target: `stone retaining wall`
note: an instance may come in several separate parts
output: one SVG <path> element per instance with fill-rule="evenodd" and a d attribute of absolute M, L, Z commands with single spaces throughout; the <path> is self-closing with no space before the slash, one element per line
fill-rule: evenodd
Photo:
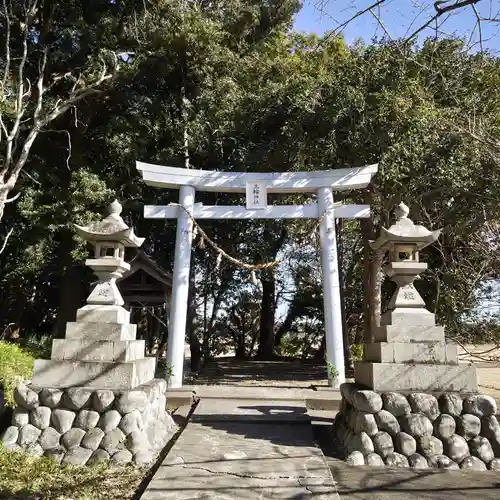
<path fill-rule="evenodd" d="M 51 389 L 34 387 L 30 384 L 20 384 L 15 391 L 15 400 L 18 406 L 14 410 L 11 423 L 1 439 L 8 450 L 23 450 L 35 456 L 51 456 L 59 462 L 76 465 L 92 464 L 103 460 L 118 465 L 133 463 L 139 466 L 150 464 L 165 445 L 176 424 L 166 410 L 166 384 L 164 380 L 155 379 L 148 383 L 128 391 L 99 390 L 86 388 Z"/>
<path fill-rule="evenodd" d="M 500 425 L 496 416 L 497 406 L 494 398 L 484 395 L 463 395 L 452 393 L 438 395 L 419 393 L 404 394 L 392 392 L 379 393 L 361 389 L 354 384 L 343 384 L 341 388 L 342 398 L 341 407 L 333 425 L 334 437 L 348 463 L 352 465 L 394 466 L 399 467 L 490 470 L 500 471 Z"/>

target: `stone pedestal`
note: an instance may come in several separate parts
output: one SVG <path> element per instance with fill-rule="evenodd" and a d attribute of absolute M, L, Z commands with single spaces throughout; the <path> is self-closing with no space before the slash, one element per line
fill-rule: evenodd
<path fill-rule="evenodd" d="M 67 324 L 65 339 L 53 339 L 51 360 L 35 360 L 32 382 L 37 387 L 64 388 L 82 386 L 101 389 L 128 390 L 150 381 L 154 378 L 156 359 L 144 357 L 145 345 L 144 340 L 136 340 L 136 325 L 129 324 L 130 313 L 120 306 L 87 305 L 77 311 L 77 322 Z"/>
<path fill-rule="evenodd" d="M 7 450 L 23 450 L 35 456 L 50 456 L 62 463 L 76 465 L 93 464 L 100 461 L 109 461 L 117 465 L 132 463 L 139 466 L 150 464 L 166 444 L 176 427 L 171 416 L 166 411 L 166 381 L 155 379 L 132 390 L 116 391 L 84 387 L 59 389 L 36 386 L 32 384 L 20 384 L 15 391 L 16 408 L 13 414 L 11 425 L 4 434 L 2 440 Z"/>
<path fill-rule="evenodd" d="M 458 350 L 456 345 L 446 344 L 443 328 L 435 325 L 434 315 L 422 308 L 405 310 L 401 308 L 385 313 L 382 319 L 383 326 L 379 327 L 375 334 L 375 343 L 365 345 L 365 361 L 355 363 L 355 380 L 357 384 L 378 391 L 411 391 L 475 393 L 478 389 L 475 364 L 458 364 Z"/>

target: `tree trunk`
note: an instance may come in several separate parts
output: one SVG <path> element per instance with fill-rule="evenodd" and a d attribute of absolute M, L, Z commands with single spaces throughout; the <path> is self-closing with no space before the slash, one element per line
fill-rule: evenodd
<path fill-rule="evenodd" d="M 381 287 L 383 279 L 383 274 L 381 269 L 384 256 L 379 252 L 373 252 L 366 243 L 365 245 L 364 252 L 363 281 L 364 311 L 364 342 L 369 343 L 373 342 L 376 328 L 380 327 L 380 322 L 382 299 Z"/>
<path fill-rule="evenodd" d="M 364 343 L 371 343 L 374 339 L 375 329 L 380 326 L 381 306 L 381 286 L 383 279 L 383 275 L 381 269 L 383 261 L 384 255 L 379 252 L 373 252 L 369 244 L 370 241 L 375 239 L 376 233 L 374 222 L 372 218 L 367 219 L 361 219 L 360 223 L 363 240 L 363 275 L 364 339 Z M 374 201 L 372 191 L 368 189 L 363 192 L 364 202 L 372 206 Z M 381 223 L 385 222 L 382 219 Z"/>
<path fill-rule="evenodd" d="M 187 312 L 187 331 L 190 348 L 191 357 L 190 366 L 192 372 L 196 372 L 200 370 L 202 362 L 202 348 L 197 334 L 196 313 L 195 273 L 194 255 L 191 264 L 191 271 L 189 277 L 188 311 Z"/>
<path fill-rule="evenodd" d="M 281 342 L 284 335 L 290 330 L 297 315 L 294 307 L 292 302 L 290 306 L 285 319 L 280 327 L 276 333 L 274 340 L 274 347 L 277 348 L 281 345 Z"/>
<path fill-rule="evenodd" d="M 261 306 L 260 329 L 260 342 L 258 352 L 258 359 L 269 360 L 274 357 L 274 331 L 275 309 L 275 280 L 274 271 L 262 272 L 262 299 Z"/>
<path fill-rule="evenodd" d="M 85 276 L 85 269 L 74 264 L 72 254 L 75 244 L 72 231 L 65 228 L 61 230 L 58 247 L 56 251 L 59 256 L 60 272 L 59 295 L 59 301 L 56 319 L 53 331 L 54 336 L 62 339 L 65 335 L 66 323 L 75 320 L 76 310 L 84 304 L 87 287 Z"/>
<path fill-rule="evenodd" d="M 325 359 L 326 349 L 326 338 L 323 334 L 323 338 L 322 338 L 320 347 L 316 353 L 314 357 L 315 359 L 319 360 L 323 360 Z"/>
<path fill-rule="evenodd" d="M 235 351 L 235 358 L 237 359 L 241 359 L 241 360 L 245 359 L 246 354 L 245 339 L 246 331 L 245 326 L 244 315 L 243 318 L 240 331 L 239 330 L 239 335 L 237 339 L 237 343 Z"/>
<path fill-rule="evenodd" d="M 347 371 L 353 368 L 351 353 L 350 349 L 346 314 L 345 297 L 346 299 L 345 292 L 346 288 L 345 283 L 345 279 L 343 263 L 343 249 L 342 226 L 342 219 L 338 219 L 336 235 L 338 239 L 338 260 L 339 282 L 340 290 L 341 308 L 344 354 L 344 363 L 346 371 Z"/>

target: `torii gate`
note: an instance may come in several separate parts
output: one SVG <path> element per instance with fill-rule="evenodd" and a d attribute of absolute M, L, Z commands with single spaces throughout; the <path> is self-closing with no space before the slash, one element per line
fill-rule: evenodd
<path fill-rule="evenodd" d="M 193 224 L 188 212 L 194 219 L 271 219 L 322 218 L 320 225 L 321 258 L 323 273 L 324 314 L 327 361 L 335 367 L 337 372 L 334 378 L 328 373 L 330 386 L 338 388 L 345 380 L 344 357 L 335 218 L 368 218 L 370 214 L 370 205 L 341 205 L 334 203 L 333 191 L 342 191 L 366 188 L 378 169 L 378 164 L 356 168 L 347 168 L 322 171 L 271 173 L 245 173 L 198 170 L 155 165 L 136 161 L 137 168 L 141 173 L 146 184 L 161 188 L 180 189 L 179 202 L 186 210 L 176 206 L 144 206 L 144 217 L 152 219 L 177 219 L 177 225 L 171 308 L 169 326 L 167 361 L 172 370 L 169 387 L 182 388 L 185 337 Z M 205 206 L 195 203 L 195 190 L 217 192 L 246 193 L 246 206 Z M 317 195 L 317 202 L 303 205 L 267 206 L 267 193 L 308 193 Z"/>

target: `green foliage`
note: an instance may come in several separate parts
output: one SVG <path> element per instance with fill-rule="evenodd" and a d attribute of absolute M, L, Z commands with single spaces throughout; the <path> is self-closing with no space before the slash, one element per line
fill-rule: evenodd
<path fill-rule="evenodd" d="M 51 355 L 52 342 L 52 338 L 49 336 L 38 336 L 33 334 L 29 334 L 22 339 L 21 344 L 23 351 L 31 355 L 35 359 L 50 359 Z"/>
<path fill-rule="evenodd" d="M 364 355 L 364 344 L 351 344 L 349 347 L 351 355 L 352 361 L 363 361 Z"/>
<path fill-rule="evenodd" d="M 42 498 L 46 500 L 69 500 L 70 498 L 80 500 L 103 500 L 111 498 L 132 498 L 142 478 L 143 472 L 139 469 L 131 466 L 118 468 L 103 463 L 92 466 L 66 466 L 58 464 L 50 457 L 33 457 L 21 452 L 7 452 L 0 442 L 0 488 L 5 498 Z"/>
<path fill-rule="evenodd" d="M 31 379 L 34 361 L 34 358 L 30 352 L 25 350 L 17 345 L 4 341 L 0 341 L 0 387 L 5 393 L 5 399 L 8 406 L 15 406 L 14 395 L 14 390 L 17 384 L 22 381 Z"/>
<path fill-rule="evenodd" d="M 332 363 L 330 361 L 326 360 L 327 367 L 330 379 L 335 379 L 338 375 L 338 370 L 336 366 Z"/>

